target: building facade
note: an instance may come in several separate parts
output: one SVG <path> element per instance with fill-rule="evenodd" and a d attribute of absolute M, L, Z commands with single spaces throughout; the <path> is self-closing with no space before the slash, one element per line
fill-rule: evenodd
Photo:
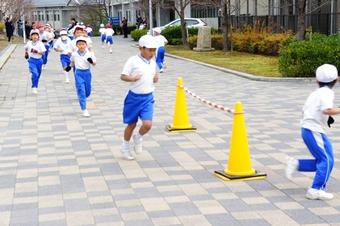
<path fill-rule="evenodd" d="M 54 28 L 58 29 L 62 28 L 67 27 L 70 21 L 70 18 L 74 17 L 77 18 L 77 6 L 69 4 L 69 0 L 32 0 L 32 6 L 31 13 L 29 17 L 29 21 L 33 22 L 33 21 L 51 24 Z"/>

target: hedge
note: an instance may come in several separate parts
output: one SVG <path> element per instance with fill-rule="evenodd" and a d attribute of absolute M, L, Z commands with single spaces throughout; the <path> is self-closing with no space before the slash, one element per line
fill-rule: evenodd
<path fill-rule="evenodd" d="M 161 34 L 168 40 L 168 44 L 173 45 L 178 45 L 182 44 L 182 38 L 181 27 L 179 26 L 170 26 L 162 30 Z M 193 36 L 198 34 L 198 28 L 188 28 L 188 32 L 189 36 Z"/>
<path fill-rule="evenodd" d="M 147 34 L 147 30 L 146 29 L 138 30 L 140 29 L 136 29 L 131 32 L 131 37 L 134 41 L 138 41 L 142 36 Z"/>
<path fill-rule="evenodd" d="M 278 55 L 280 49 L 286 42 L 292 38 L 292 35 L 289 33 L 273 34 L 268 32 L 254 33 L 256 32 L 233 32 L 231 35 L 231 40 L 234 50 L 242 52 L 247 52 L 256 54 L 273 55 Z M 212 34 L 212 47 L 219 50 L 223 50 L 223 34 Z M 197 40 L 197 36 L 189 37 L 189 46 L 192 48 L 196 47 Z"/>
<path fill-rule="evenodd" d="M 312 39 L 301 41 L 296 40 L 291 42 L 287 45 L 282 48 L 280 52 L 279 59 L 279 70 L 282 75 L 290 77 L 314 77 L 317 67 L 325 63 L 332 64 L 339 68 L 340 64 L 340 36 L 337 35 L 329 36 L 318 34 L 306 35 Z"/>

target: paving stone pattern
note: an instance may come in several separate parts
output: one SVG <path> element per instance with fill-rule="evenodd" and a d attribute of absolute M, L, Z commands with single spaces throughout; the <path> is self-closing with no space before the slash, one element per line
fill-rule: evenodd
<path fill-rule="evenodd" d="M 0 93 L 0 225 L 46 226 L 81 225 L 165 226 L 170 225 L 216 226 L 239 225 L 340 225 L 340 166 L 338 158 L 340 153 L 340 127 L 337 123 L 330 131 L 336 158 L 335 166 L 328 189 L 336 195 L 332 201 L 309 201 L 304 198 L 306 188 L 311 184 L 312 174 L 296 173 L 293 180 L 284 178 L 285 156 L 310 156 L 300 137 L 299 124 L 302 106 L 306 97 L 316 87 L 316 83 L 300 82 L 259 82 L 251 81 L 185 61 L 167 58 L 168 67 L 157 84 L 154 123 L 151 133 L 144 137 L 145 152 L 137 156 L 137 161 L 126 161 L 121 158 L 120 148 L 124 126 L 122 122 L 122 104 L 128 85 L 119 79 L 124 62 L 138 51 L 132 41 L 115 38 L 113 55 L 101 47 L 95 38 L 95 48 L 98 64 L 93 70 L 93 91 L 89 101 L 90 118 L 82 118 L 72 78 L 72 84 L 65 84 L 58 55 L 51 52 L 47 70 L 43 71 L 37 97 L 31 93 L 28 67 L 23 55 L 23 46 L 19 45 L 1 72 Z M 177 76 L 182 76 L 187 87 L 198 95 L 231 108 L 237 100 L 242 101 L 245 113 L 249 144 L 254 168 L 269 174 L 266 180 L 242 182 L 224 182 L 213 176 L 214 170 L 222 170 L 226 166 L 232 122 L 231 116 L 224 112 L 208 107 L 187 96 L 187 100 L 191 123 L 199 129 L 196 133 L 182 133 L 168 134 L 163 128 L 172 121 Z M 340 89 L 336 87 L 336 104 L 340 105 Z"/>

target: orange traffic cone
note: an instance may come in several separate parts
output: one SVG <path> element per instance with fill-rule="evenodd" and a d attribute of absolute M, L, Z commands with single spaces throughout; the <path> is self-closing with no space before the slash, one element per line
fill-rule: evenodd
<path fill-rule="evenodd" d="M 262 179 L 266 178 L 266 173 L 259 173 L 255 170 L 252 167 L 249 150 L 246 130 L 244 116 L 241 102 L 237 102 L 235 105 L 235 110 L 234 114 L 231 140 L 228 165 L 224 171 L 215 171 L 215 175 L 220 178 L 224 180 L 249 180 Z"/>
<path fill-rule="evenodd" d="M 183 88 L 183 79 L 179 76 L 177 83 L 176 93 L 176 97 L 174 109 L 173 123 L 167 126 L 166 129 L 170 132 L 184 132 L 195 131 L 196 129 L 190 123 L 189 117 L 187 111 L 187 107 L 185 95 L 185 91 Z"/>

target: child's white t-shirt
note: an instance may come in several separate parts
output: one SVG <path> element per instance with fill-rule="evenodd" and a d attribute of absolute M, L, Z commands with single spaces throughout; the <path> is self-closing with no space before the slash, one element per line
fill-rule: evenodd
<path fill-rule="evenodd" d="M 105 34 L 106 29 L 104 28 L 100 28 L 99 31 L 101 34 Z"/>
<path fill-rule="evenodd" d="M 106 36 L 112 36 L 114 34 L 114 30 L 111 28 L 106 28 L 105 31 Z"/>
<path fill-rule="evenodd" d="M 29 57 L 36 58 L 34 59 L 39 59 L 43 56 L 40 54 L 30 52 L 33 50 L 31 49 L 34 49 L 41 53 L 46 51 L 46 49 L 44 45 L 41 41 L 34 42 L 30 41 L 29 40 L 25 46 L 25 50 L 26 48 L 29 55 Z"/>
<path fill-rule="evenodd" d="M 93 29 L 90 27 L 86 27 L 86 32 L 88 33 L 92 32 Z"/>
<path fill-rule="evenodd" d="M 72 45 L 72 41 L 67 37 L 68 38 L 64 41 L 61 40 L 61 38 L 58 38 L 54 45 L 54 48 L 57 49 L 59 48 L 63 50 L 62 51 L 61 54 L 65 54 L 66 55 L 70 53 L 72 53 L 72 49 L 73 49 Z"/>
<path fill-rule="evenodd" d="M 76 70 L 77 69 L 81 69 L 83 70 L 90 69 L 91 65 L 87 60 L 88 58 L 92 58 L 92 59 L 95 63 L 96 59 L 94 53 L 87 50 L 86 49 L 84 53 L 81 53 L 78 51 L 73 52 L 71 57 L 71 61 L 74 62 Z"/>
<path fill-rule="evenodd" d="M 327 121 L 329 116 L 322 113 L 325 109 L 333 108 L 334 95 L 334 91 L 329 88 L 330 87 L 325 87 L 327 86 L 319 88 L 310 94 L 305 103 L 303 109 L 303 118 L 301 122 L 301 127 L 304 128 L 309 129 L 313 131 L 321 133 L 325 133 L 325 130 L 327 126 Z"/>
<path fill-rule="evenodd" d="M 140 55 L 136 55 L 129 58 L 125 64 L 122 73 L 124 75 L 132 76 L 133 77 L 137 75 L 142 75 L 142 76 L 138 81 L 134 82 L 130 82 L 130 84 L 129 88 L 133 93 L 140 94 L 145 94 L 153 92 L 155 88 L 154 89 L 154 84 L 153 80 L 155 75 L 156 75 L 156 64 L 153 58 L 149 61 L 144 58 Z"/>
<path fill-rule="evenodd" d="M 168 40 L 162 35 L 158 35 L 154 37 L 154 39 L 156 42 L 159 48 L 160 47 L 164 47 L 167 42 L 168 44 Z"/>

